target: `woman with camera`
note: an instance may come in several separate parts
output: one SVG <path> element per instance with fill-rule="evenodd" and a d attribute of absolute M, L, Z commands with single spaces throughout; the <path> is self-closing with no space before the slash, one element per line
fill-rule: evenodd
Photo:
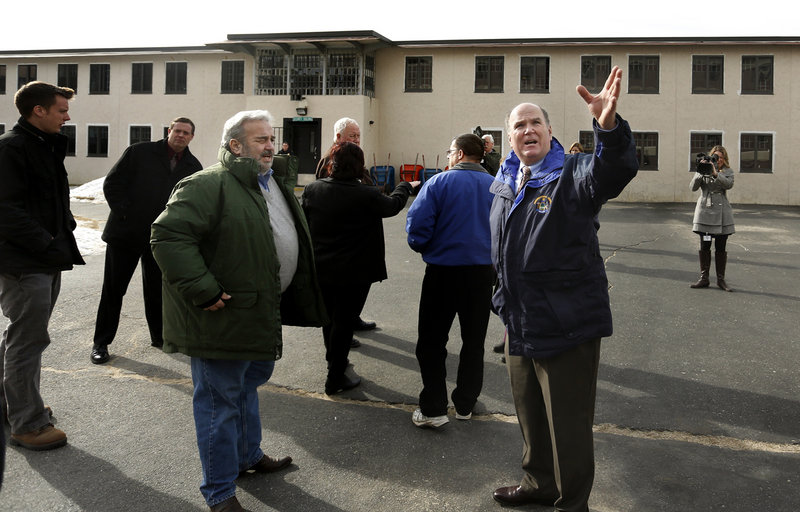
<path fill-rule="evenodd" d="M 718 145 L 713 147 L 707 156 L 700 154 L 697 161 L 697 171 L 691 181 L 692 192 L 701 189 L 701 195 L 697 201 L 693 221 L 693 231 L 700 236 L 700 245 L 699 256 L 701 272 L 699 280 L 690 288 L 704 288 L 709 286 L 709 271 L 711 263 L 711 245 L 713 239 L 715 248 L 715 265 L 718 287 L 728 292 L 732 291 L 725 282 L 725 275 L 727 259 L 726 245 L 728 236 L 735 232 L 732 208 L 727 198 L 726 191 L 732 188 L 734 183 L 734 172 L 729 166 L 727 150 L 722 146 Z"/>

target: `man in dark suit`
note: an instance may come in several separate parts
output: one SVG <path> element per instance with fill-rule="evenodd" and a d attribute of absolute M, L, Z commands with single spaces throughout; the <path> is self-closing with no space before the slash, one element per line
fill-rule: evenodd
<path fill-rule="evenodd" d="M 196 130 L 194 124 L 189 118 L 179 117 L 171 122 L 167 138 L 159 141 L 138 143 L 128 147 L 106 177 L 103 190 L 111 211 L 102 236 L 107 245 L 105 259 L 104 281 L 97 315 L 91 359 L 96 365 L 109 361 L 108 345 L 112 343 L 117 331 L 123 298 L 139 260 L 141 260 L 145 314 L 153 347 L 163 346 L 162 323 L 161 273 L 152 255 L 149 243 L 151 224 L 162 211 L 173 188 L 178 181 L 203 168 L 188 148 Z"/>

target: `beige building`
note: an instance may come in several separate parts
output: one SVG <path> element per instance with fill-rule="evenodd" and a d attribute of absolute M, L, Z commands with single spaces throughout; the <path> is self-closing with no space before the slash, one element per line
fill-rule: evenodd
<path fill-rule="evenodd" d="M 0 52 L 0 129 L 10 129 L 18 117 L 12 97 L 19 85 L 35 79 L 76 87 L 78 95 L 71 105 L 72 120 L 64 131 L 74 140 L 74 152 L 66 161 L 72 183 L 79 184 L 104 176 L 130 142 L 160 139 L 171 118 L 188 115 L 198 127 L 191 148 L 205 166 L 215 163 L 223 121 L 241 109 L 267 109 L 275 116 L 278 141 L 287 140 L 300 159 L 301 183 L 313 179 L 314 165 L 333 140 L 333 122 L 344 116 L 358 120 L 368 166 L 393 166 L 398 180 L 402 164 L 444 168 L 444 153 L 453 137 L 478 127 L 494 135 L 498 151 L 509 152 L 504 122 L 507 114 L 518 102 L 534 102 L 548 110 L 555 137 L 566 147 L 579 140 L 591 151 L 591 119 L 575 88 L 580 83 L 591 89 L 601 87 L 612 66 L 623 69 L 623 89 L 618 111 L 632 126 L 639 150 L 641 171 L 619 199 L 623 201 L 656 202 L 687 202 L 697 198 L 688 187 L 695 155 L 721 143 L 727 148 L 737 181 L 729 196 L 734 204 L 800 205 L 800 170 L 792 162 L 793 154 L 779 149 L 798 147 L 800 129 L 800 38 L 786 38 L 485 40 L 393 42 L 373 32 L 339 32 L 314 34 L 231 34 L 225 42 L 185 48 L 102 49 Z"/>

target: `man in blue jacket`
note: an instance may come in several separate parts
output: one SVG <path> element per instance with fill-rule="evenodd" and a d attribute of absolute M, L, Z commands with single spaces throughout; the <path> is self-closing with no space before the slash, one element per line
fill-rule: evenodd
<path fill-rule="evenodd" d="M 453 140 L 448 151 L 448 171 L 434 176 L 425 183 L 409 210 L 407 220 L 408 243 L 413 250 L 420 252 L 427 265 L 421 291 L 416 354 L 420 367 L 423 384 L 419 399 L 421 407 L 412 414 L 412 422 L 419 427 L 439 427 L 447 423 L 446 345 L 453 320 L 458 315 L 461 329 L 462 345 L 459 360 L 456 387 L 452 394 L 457 419 L 468 420 L 482 388 L 484 344 L 489 319 L 491 292 L 494 274 L 491 264 L 489 213 L 493 197 L 489 190 L 494 178 L 480 165 L 484 152 L 484 142 L 475 134 L 464 134 Z"/>
<path fill-rule="evenodd" d="M 515 406 L 523 438 L 523 479 L 519 485 L 499 488 L 493 493 L 496 501 L 512 506 L 533 503 L 556 507 L 558 511 L 587 512 L 594 474 L 593 425 L 600 339 L 613 334 L 606 275 L 597 237 L 599 210 L 606 201 L 617 196 L 636 174 L 638 165 L 631 129 L 616 113 L 622 73 L 616 66 L 599 94 L 592 95 L 581 85 L 577 89 L 592 114 L 596 143 L 594 154 L 567 155 L 553 136 L 547 113 L 535 104 L 520 104 L 510 113 L 507 128 L 512 151 L 502 165 L 491 188 L 494 196 L 491 213 L 492 257 L 499 280 L 492 303 L 508 331 L 506 359 Z"/>

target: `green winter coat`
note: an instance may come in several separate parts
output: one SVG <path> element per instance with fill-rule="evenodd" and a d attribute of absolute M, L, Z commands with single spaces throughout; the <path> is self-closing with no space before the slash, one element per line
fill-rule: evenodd
<path fill-rule="evenodd" d="M 282 353 L 281 325 L 321 326 L 327 319 L 316 278 L 310 234 L 303 212 L 292 190 L 286 186 L 284 175 L 272 174 L 293 213 L 299 244 L 298 267 L 293 280 L 284 293 L 280 292 L 279 263 L 271 229 L 268 209 L 257 182 L 258 165 L 254 159 L 237 157 L 225 149 L 220 149 L 219 163 L 182 180 L 177 184 L 164 210 L 152 225 L 151 242 L 153 254 L 164 276 L 163 299 L 164 352 L 180 352 L 193 357 L 244 360 L 278 360 Z M 206 311 L 201 306 L 217 298 L 222 290 L 232 297 L 220 311 Z"/>

